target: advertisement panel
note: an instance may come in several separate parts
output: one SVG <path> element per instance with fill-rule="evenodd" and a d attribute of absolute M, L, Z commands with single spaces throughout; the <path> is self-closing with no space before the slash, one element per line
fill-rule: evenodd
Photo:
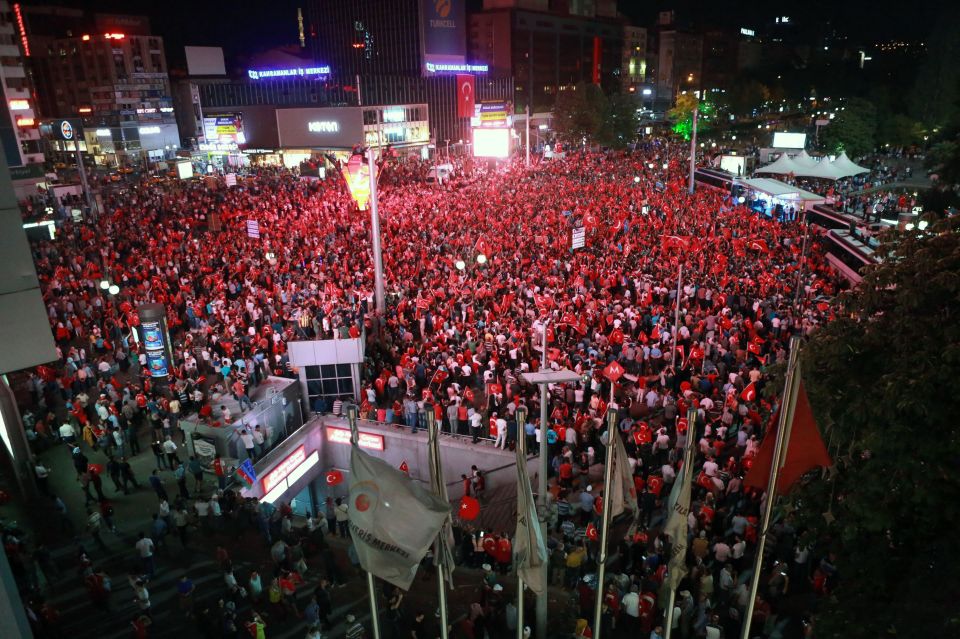
<path fill-rule="evenodd" d="M 335 108 L 301 108 L 277 109 L 276 114 L 277 128 L 280 148 L 325 148 L 348 149 L 363 142 L 363 122 L 362 109 L 358 107 L 339 107 Z"/>
<path fill-rule="evenodd" d="M 425 73 L 427 64 L 461 64 L 465 63 L 466 45 L 466 16 L 464 0 L 420 0 L 421 31 L 423 46 L 423 56 Z"/>
<path fill-rule="evenodd" d="M 473 128 L 473 148 L 475 157 L 498 158 L 505 158 L 509 156 L 510 148 L 510 136 L 511 130 L 507 128 Z"/>
<path fill-rule="evenodd" d="M 775 132 L 773 138 L 773 147 L 776 148 L 801 149 L 805 148 L 806 133 Z"/>
<path fill-rule="evenodd" d="M 171 375 L 171 359 L 165 319 L 165 311 L 163 306 L 158 304 L 143 304 L 138 309 L 138 315 L 140 319 L 137 335 L 145 356 L 147 370 L 150 376 L 155 379 L 165 379 Z"/>
<path fill-rule="evenodd" d="M 484 127 L 507 127 L 509 124 L 508 119 L 510 111 L 509 103 L 505 101 L 498 101 L 494 102 L 483 102 L 477 105 L 476 110 L 476 116 L 478 119 L 477 126 Z"/>
<path fill-rule="evenodd" d="M 203 121 L 204 142 L 200 143 L 200 150 L 219 151 L 228 151 L 237 150 L 240 145 L 247 143 L 243 129 L 242 116 L 237 113 L 232 114 L 204 116 Z"/>

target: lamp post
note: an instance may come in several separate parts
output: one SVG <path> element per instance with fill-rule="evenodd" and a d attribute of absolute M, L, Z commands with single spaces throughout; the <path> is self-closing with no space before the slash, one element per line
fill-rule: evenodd
<path fill-rule="evenodd" d="M 380 230 L 380 222 L 378 213 L 377 168 L 374 148 L 367 148 L 365 155 L 359 151 L 355 152 L 344 168 L 343 174 L 352 197 L 361 211 L 366 210 L 368 203 L 370 209 L 373 258 L 374 264 L 375 290 L 375 304 L 377 312 L 382 316 L 385 312 L 385 297 L 383 276 L 382 253 Z"/>
<path fill-rule="evenodd" d="M 567 369 L 546 372 L 546 324 L 544 324 L 542 343 L 543 350 L 541 372 L 521 374 L 521 378 L 532 384 L 538 384 L 540 388 L 541 413 L 540 418 L 541 440 L 540 451 L 539 492 L 537 503 L 538 516 L 542 534 L 544 539 L 548 538 L 547 527 L 548 506 L 547 501 L 547 476 L 549 468 L 547 410 L 548 385 L 552 383 L 568 383 L 580 380 L 579 374 Z M 548 588 L 537 598 L 537 639 L 546 639 L 547 618 Z M 548 583 L 547 567 L 548 561 L 541 566 L 543 583 Z M 518 425 L 518 441 L 522 438 Z"/>
<path fill-rule="evenodd" d="M 366 572 L 368 595 L 370 604 L 371 618 L 371 626 L 373 639 L 380 639 L 380 627 L 376 594 L 375 581 L 372 573 Z M 350 403 L 345 407 L 351 432 L 351 446 L 358 446 L 358 431 L 357 427 L 358 407 L 355 403 Z"/>
<path fill-rule="evenodd" d="M 517 445 L 525 464 L 527 455 L 525 434 L 524 427 L 526 423 L 528 414 L 528 410 L 526 406 L 522 404 L 515 409 L 515 414 L 517 425 Z M 518 570 L 518 576 L 517 581 L 518 585 L 517 604 L 517 639 L 524 639 L 524 582 Z M 522 472 L 526 472 L 525 468 Z"/>
<path fill-rule="evenodd" d="M 446 570 L 444 552 L 439 552 L 439 546 L 435 557 L 438 574 L 438 599 L 440 615 L 441 630 L 440 635 L 441 639 L 448 639 L 448 623 L 447 596 L 445 584 Z M 438 436 L 435 412 L 432 405 L 426 403 L 422 412 L 426 422 L 426 426 L 431 446 L 437 447 L 434 452 L 439 460 L 439 453 L 437 441 Z M 432 468 L 430 472 L 437 472 L 437 468 Z M 444 534 L 442 529 L 440 535 Z"/>
<path fill-rule="evenodd" d="M 689 181 L 688 190 L 690 194 L 694 194 L 695 184 L 694 178 L 696 163 L 696 146 L 697 132 L 698 114 L 699 108 L 695 107 L 692 114 L 692 128 L 690 154 L 690 158 Z"/>
<path fill-rule="evenodd" d="M 600 541 L 600 548 L 598 556 L 597 587 L 595 602 L 593 637 L 601 639 L 601 625 L 602 609 L 604 598 L 604 585 L 607 556 L 608 532 L 610 525 L 609 511 L 611 507 L 611 484 L 612 480 L 613 452 L 612 438 L 620 436 L 617 430 L 617 412 L 608 408 L 607 417 L 607 438 L 605 460 L 604 487 L 602 502 Z"/>

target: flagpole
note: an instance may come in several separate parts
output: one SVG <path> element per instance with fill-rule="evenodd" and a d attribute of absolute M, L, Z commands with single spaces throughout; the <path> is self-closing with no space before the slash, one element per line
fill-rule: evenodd
<path fill-rule="evenodd" d="M 366 571 L 368 595 L 370 604 L 372 639 L 380 639 L 379 610 L 378 612 L 374 575 Z M 358 435 L 357 418 L 358 408 L 356 404 L 349 404 L 346 409 L 351 432 L 351 445 L 357 448 L 359 439 Z"/>
<path fill-rule="evenodd" d="M 692 453 L 697 432 L 697 409 L 690 407 L 687 414 L 687 439 L 685 444 L 682 473 L 679 480 L 683 482 L 688 482 L 692 481 L 692 471 L 694 456 Z M 665 623 L 665 639 L 671 639 L 674 616 L 674 612 L 676 593 L 676 588 L 671 588 L 669 593 L 667 613 Z M 689 510 L 689 503 L 687 507 Z"/>
<path fill-rule="evenodd" d="M 593 639 L 601 639 L 601 626 L 602 608 L 605 591 L 605 571 L 607 559 L 607 549 L 609 522 L 609 514 L 611 507 L 611 495 L 612 469 L 614 456 L 612 438 L 620 435 L 616 431 L 616 414 L 608 408 L 607 413 L 607 434 L 608 438 L 606 446 L 603 502 L 601 514 L 600 548 L 598 560 L 597 587 L 594 614 Z M 611 401 L 613 395 L 611 379 Z"/>
<path fill-rule="evenodd" d="M 548 505 L 547 496 L 549 460 L 548 449 L 548 382 L 540 383 L 540 424 L 541 438 L 539 454 L 540 459 L 538 516 L 542 536 L 545 541 L 548 537 L 547 522 Z M 548 598 L 548 587 L 544 587 L 542 594 L 538 595 L 536 610 L 537 639 L 547 639 Z M 548 326 L 550 321 L 549 317 L 544 320 L 542 331 L 542 345 L 541 372 L 546 372 L 547 368 Z M 548 584 L 548 562 L 544 562 L 541 566 L 541 580 L 544 584 Z"/>
<path fill-rule="evenodd" d="M 374 150 L 369 147 L 368 152 L 368 159 L 370 186 L 370 209 L 372 242 L 375 282 L 375 304 L 377 312 L 382 320 L 385 312 L 385 296 L 383 274 L 382 250 L 380 232 L 380 220 L 378 212 L 378 179 Z"/>
<path fill-rule="evenodd" d="M 514 566 L 517 571 L 517 581 L 518 587 L 517 600 L 517 639 L 524 639 L 524 591 L 525 585 L 518 566 Z M 518 427 L 517 447 L 520 453 L 520 458 L 526 460 L 527 456 L 525 435 L 523 429 L 527 420 L 527 406 L 521 405 L 515 409 L 515 417 L 517 421 Z"/>
<path fill-rule="evenodd" d="M 790 344 L 790 350 L 783 397 L 779 410 L 779 417 L 771 468 L 767 486 L 765 507 L 760 527 L 760 534 L 754 560 L 754 571 L 752 575 L 748 602 L 743 624 L 741 639 L 749 639 L 752 620 L 758 590 L 767 535 L 776 495 L 776 489 L 782 465 L 782 459 L 787 440 L 787 433 L 796 398 L 796 369 L 800 348 L 800 337 L 792 336 Z"/>
<path fill-rule="evenodd" d="M 675 368 L 676 353 L 677 349 L 680 317 L 680 301 L 682 281 L 682 260 L 678 266 L 678 279 L 676 300 L 675 321 L 673 333 L 673 347 L 672 352 L 671 367 Z"/>
<path fill-rule="evenodd" d="M 441 639 L 448 639 L 448 618 L 446 584 L 447 570 L 444 551 L 440 544 L 436 544 L 435 560 L 438 573 L 438 598 L 441 628 L 440 635 Z M 440 464 L 438 437 L 435 413 L 431 407 L 430 411 L 425 411 L 430 445 L 432 450 L 435 463 L 431 468 L 431 472 L 437 477 L 438 483 L 443 481 Z M 444 535 L 448 531 L 444 525 L 439 534 Z M 437 494 L 441 499 L 444 495 Z"/>
<path fill-rule="evenodd" d="M 800 260 L 800 264 L 798 269 L 797 280 L 793 303 L 795 313 L 799 312 L 799 306 L 802 283 L 802 280 L 806 265 L 806 256 L 809 225 L 809 221 L 805 219 L 803 240 Z"/>

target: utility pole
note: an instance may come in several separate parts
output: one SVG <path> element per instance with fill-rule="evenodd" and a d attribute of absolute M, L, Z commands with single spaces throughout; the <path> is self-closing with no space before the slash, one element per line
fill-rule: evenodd
<path fill-rule="evenodd" d="M 693 194 L 695 189 L 695 180 L 694 180 L 696 164 L 696 145 L 697 135 L 698 113 L 698 106 L 694 108 L 692 115 L 692 129 L 690 153 L 689 185 L 688 190 L 690 194 Z"/>
<path fill-rule="evenodd" d="M 377 312 L 382 318 L 385 313 L 385 296 L 383 275 L 382 252 L 380 229 L 380 222 L 378 212 L 377 171 L 374 148 L 367 148 L 370 185 L 370 205 L 375 283 L 375 303 Z"/>

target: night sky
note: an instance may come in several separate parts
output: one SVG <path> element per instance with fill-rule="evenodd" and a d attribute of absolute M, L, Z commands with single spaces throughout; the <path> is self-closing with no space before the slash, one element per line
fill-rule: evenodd
<path fill-rule="evenodd" d="M 891 39 L 924 40 L 937 17 L 950 0 L 798 0 L 656 0 L 619 0 L 619 9 L 641 27 L 654 25 L 659 10 L 674 9 L 679 23 L 694 26 L 711 25 L 754 28 L 771 23 L 776 15 L 789 15 L 797 27 L 821 28 L 828 23 L 840 33 L 865 44 Z M 184 45 L 224 46 L 228 67 L 235 58 L 280 45 L 297 43 L 296 8 L 305 5 L 305 0 L 257 0 L 241 3 L 234 0 L 166 0 L 147 2 L 140 0 L 97 0 L 98 11 L 149 15 L 155 33 L 164 37 L 171 67 L 182 66 Z M 42 4 L 90 7 L 89 0 L 62 0 L 58 2 L 36 2 Z M 482 0 L 466 0 L 469 8 L 482 8 Z"/>

